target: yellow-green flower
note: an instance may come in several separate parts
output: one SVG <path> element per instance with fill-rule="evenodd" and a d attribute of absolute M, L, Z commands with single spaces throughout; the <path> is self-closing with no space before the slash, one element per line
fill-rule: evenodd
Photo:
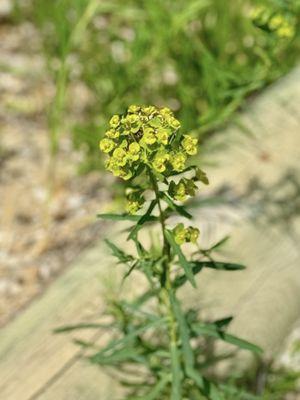
<path fill-rule="evenodd" d="M 113 128 L 117 128 L 120 124 L 120 119 L 119 115 L 113 115 L 109 122 L 110 126 Z"/>
<path fill-rule="evenodd" d="M 135 214 L 139 211 L 140 207 L 140 203 L 139 205 L 138 201 L 128 201 L 125 208 L 128 213 L 131 214 Z"/>
<path fill-rule="evenodd" d="M 156 136 L 159 144 L 167 145 L 168 144 L 169 132 L 166 128 L 158 128 L 157 131 Z"/>
<path fill-rule="evenodd" d="M 209 184 L 209 181 L 207 177 L 206 173 L 199 168 L 197 168 L 195 172 L 195 178 L 193 178 L 197 181 L 199 181 L 207 185 Z"/>
<path fill-rule="evenodd" d="M 174 238 L 177 244 L 181 245 L 187 242 L 196 243 L 198 239 L 200 233 L 199 229 L 194 227 L 190 226 L 186 229 L 183 224 L 179 223 L 180 224 L 177 224 L 173 230 Z"/>
<path fill-rule="evenodd" d="M 199 237 L 200 232 L 198 228 L 195 228 L 190 226 L 187 230 L 187 241 L 191 242 L 192 243 L 196 243 Z"/>
<path fill-rule="evenodd" d="M 183 152 L 172 153 L 170 160 L 171 164 L 173 167 L 175 171 L 180 172 L 184 170 L 186 161 L 186 156 Z"/>
<path fill-rule="evenodd" d="M 198 139 L 194 138 L 193 137 L 189 135 L 185 135 L 184 138 L 181 143 L 183 147 L 187 154 L 192 155 L 198 154 L 197 153 L 197 147 Z"/>
<path fill-rule="evenodd" d="M 142 137 L 143 142 L 149 145 L 151 145 L 155 143 L 157 139 L 156 139 L 153 128 L 148 127 L 144 129 L 143 139 Z"/>
<path fill-rule="evenodd" d="M 147 116 L 149 116 L 155 113 L 156 112 L 156 108 L 153 106 L 145 106 L 147 107 L 143 107 L 142 110 Z"/>
<path fill-rule="evenodd" d="M 125 139 L 123 140 L 122 140 L 119 146 L 120 148 L 125 149 L 126 149 L 128 145 L 128 141 Z"/>
<path fill-rule="evenodd" d="M 259 17 L 264 10 L 264 7 L 260 6 L 256 6 L 258 7 L 254 7 L 251 11 L 251 15 L 250 13 L 251 19 L 255 19 Z"/>
<path fill-rule="evenodd" d="M 291 24 L 285 23 L 284 25 L 279 28 L 276 32 L 279 38 L 285 38 L 289 39 L 294 37 L 295 35 L 295 28 Z"/>
<path fill-rule="evenodd" d="M 115 149 L 112 156 L 113 156 L 113 158 L 116 162 L 119 165 L 117 166 L 122 166 L 126 165 L 127 161 L 127 155 L 125 150 L 119 147 Z"/>
<path fill-rule="evenodd" d="M 285 21 L 284 17 L 282 15 L 278 14 L 274 16 L 269 20 L 268 26 L 272 29 L 274 30 L 279 28 Z"/>
<path fill-rule="evenodd" d="M 178 223 L 173 230 L 174 237 L 175 241 L 178 245 L 181 245 L 185 243 L 186 241 L 186 236 L 187 232 L 183 224 L 182 223 Z"/>
<path fill-rule="evenodd" d="M 149 125 L 154 128 L 158 128 L 161 127 L 162 123 L 162 121 L 160 117 L 158 116 L 155 117 L 149 120 Z"/>
<path fill-rule="evenodd" d="M 134 142 L 129 145 L 128 153 L 128 157 L 129 156 L 131 160 L 136 161 L 139 159 L 140 145 L 136 142 Z"/>
<path fill-rule="evenodd" d="M 136 142 L 134 142 L 130 144 L 129 147 L 129 153 L 134 154 L 132 155 L 138 154 L 140 150 L 140 145 Z"/>
<path fill-rule="evenodd" d="M 120 172 L 119 177 L 120 177 L 124 180 L 126 181 L 127 180 L 131 179 L 133 175 L 132 171 L 128 169 L 121 169 Z"/>
<path fill-rule="evenodd" d="M 128 112 L 131 113 L 138 113 L 140 111 L 141 107 L 136 105 L 131 105 L 130 107 L 129 105 Z"/>
<path fill-rule="evenodd" d="M 181 125 L 179 121 L 174 117 L 171 117 L 167 119 L 167 120 L 169 124 L 173 129 L 177 130 L 179 129 Z"/>
<path fill-rule="evenodd" d="M 122 171 L 118 163 L 114 158 L 109 158 L 111 159 L 108 159 L 105 165 L 106 169 L 112 172 L 114 176 L 120 176 L 122 173 Z"/>
<path fill-rule="evenodd" d="M 196 192 L 194 191 L 198 188 L 197 187 L 192 179 L 189 179 L 185 178 L 180 181 L 184 184 L 186 194 L 190 196 L 195 196 Z"/>
<path fill-rule="evenodd" d="M 180 123 L 174 116 L 171 110 L 167 107 L 160 109 L 153 106 L 143 106 L 133 105 L 128 108 L 127 113 L 120 115 L 115 115 L 110 119 L 109 128 L 106 133 L 106 138 L 101 141 L 100 145 L 100 149 L 109 155 L 109 159 L 106 164 L 106 168 L 112 172 L 115 176 L 119 176 L 123 179 L 129 179 L 135 175 L 138 168 L 143 165 L 151 166 L 153 170 L 167 177 L 171 176 L 173 172 L 182 172 L 185 168 L 188 156 L 196 154 L 197 150 L 197 139 L 187 135 L 182 137 L 177 131 L 180 127 Z M 194 194 L 196 177 L 194 177 L 192 181 L 182 180 L 176 186 L 173 182 L 173 193 L 172 197 L 180 201 L 184 201 L 187 196 Z"/>
<path fill-rule="evenodd" d="M 168 193 L 169 191 L 170 196 L 176 200 L 181 201 L 183 201 L 182 202 L 186 200 L 187 196 L 186 188 L 183 180 L 180 180 L 178 184 L 177 184 L 173 181 L 170 182 Z"/>
<path fill-rule="evenodd" d="M 161 115 L 166 118 L 167 117 L 172 117 L 173 115 L 172 111 L 169 108 L 165 107 L 161 109 L 160 112 Z"/>
<path fill-rule="evenodd" d="M 115 144 L 111 139 L 105 138 L 100 141 L 99 146 L 102 152 L 103 151 L 104 153 L 108 153 L 110 152 L 114 149 L 115 145 Z"/>
<path fill-rule="evenodd" d="M 129 128 L 130 132 L 135 133 L 140 129 L 141 125 L 141 123 L 138 115 L 136 114 L 130 114 L 126 117 L 125 122 L 125 124 L 129 126 Z"/>
<path fill-rule="evenodd" d="M 165 152 L 158 152 L 155 156 L 152 165 L 155 170 L 160 173 L 164 172 L 166 170 L 166 166 L 165 164 L 168 159 L 169 159 L 169 155 Z"/>
<path fill-rule="evenodd" d="M 145 201 L 145 199 L 142 194 L 143 194 L 143 191 L 141 190 L 134 190 L 130 189 L 129 192 L 128 194 L 127 192 L 127 200 L 126 209 L 128 213 L 133 214 L 134 214 L 141 208 Z"/>
<path fill-rule="evenodd" d="M 115 139 L 119 137 L 120 135 L 119 131 L 117 130 L 109 129 L 111 130 L 106 131 L 105 135 L 109 138 L 111 139 Z"/>

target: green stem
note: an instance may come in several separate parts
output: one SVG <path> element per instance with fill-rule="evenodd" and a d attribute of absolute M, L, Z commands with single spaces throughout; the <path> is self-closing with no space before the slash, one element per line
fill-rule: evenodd
<path fill-rule="evenodd" d="M 160 297 L 161 301 L 165 307 L 167 313 L 170 345 L 171 352 L 174 353 L 174 348 L 177 353 L 178 346 L 176 317 L 175 317 L 171 302 L 171 297 L 173 290 L 172 284 L 170 267 L 171 259 L 171 254 L 170 245 L 166 237 L 165 232 L 166 228 L 165 217 L 161 204 L 161 197 L 156 178 L 153 174 L 149 169 L 148 171 L 157 202 L 159 211 L 159 217 L 162 231 L 163 235 L 163 247 L 162 254 L 164 258 L 163 267 L 163 275 L 161 281 L 161 293 Z M 172 394 L 172 398 L 177 396 Z"/>

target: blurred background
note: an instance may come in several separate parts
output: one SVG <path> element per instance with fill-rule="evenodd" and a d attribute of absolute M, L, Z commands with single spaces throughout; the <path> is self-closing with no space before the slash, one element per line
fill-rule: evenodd
<path fill-rule="evenodd" d="M 170 107 L 181 121 L 183 130 L 198 136 L 204 149 L 209 148 L 213 137 L 227 135 L 229 123 L 237 122 L 237 115 L 248 107 L 264 89 L 293 69 L 299 61 L 300 39 L 300 2 L 296 0 L 175 0 L 0 0 L 0 220 L 0 323 L 5 324 L 18 313 L 39 293 L 88 245 L 99 236 L 99 226 L 95 221 L 95 215 L 100 207 L 119 207 L 118 193 L 123 189 L 104 173 L 103 160 L 98 153 L 98 143 L 105 131 L 108 119 L 112 114 L 123 113 L 129 104 L 151 104 Z M 213 146 L 209 163 L 214 163 L 214 152 L 221 150 Z M 199 162 L 203 162 L 201 152 Z"/>

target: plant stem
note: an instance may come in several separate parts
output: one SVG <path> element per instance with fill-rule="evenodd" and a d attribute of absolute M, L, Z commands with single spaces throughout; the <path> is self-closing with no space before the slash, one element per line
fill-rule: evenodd
<path fill-rule="evenodd" d="M 159 217 L 164 240 L 162 254 L 165 258 L 163 264 L 163 275 L 161 281 L 161 294 L 160 298 L 166 309 L 168 320 L 170 347 L 171 353 L 177 352 L 178 345 L 177 344 L 177 327 L 176 320 L 171 302 L 171 298 L 173 290 L 171 276 L 170 266 L 171 260 L 171 256 L 170 245 L 166 237 L 165 232 L 166 228 L 165 217 L 161 204 L 160 197 L 160 193 L 156 179 L 152 172 L 148 170 L 153 189 L 155 194 L 158 206 L 159 212 Z M 177 397 L 175 393 L 173 396 L 174 384 L 172 384 L 172 399 Z"/>

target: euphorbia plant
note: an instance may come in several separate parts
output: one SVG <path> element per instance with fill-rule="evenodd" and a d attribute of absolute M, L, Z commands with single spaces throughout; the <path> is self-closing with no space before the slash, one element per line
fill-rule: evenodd
<path fill-rule="evenodd" d="M 168 108 L 130 106 L 126 114 L 113 116 L 109 122 L 110 126 L 105 138 L 100 141 L 100 149 L 107 154 L 106 168 L 116 176 L 126 181 L 127 212 L 120 214 L 100 214 L 102 218 L 116 220 L 127 220 L 133 223 L 129 230 L 128 239 L 134 242 L 136 250 L 135 254 L 130 254 L 118 247 L 110 241 L 106 240 L 115 257 L 125 266 L 124 278 L 128 278 L 133 271 L 137 271 L 146 277 L 145 291 L 133 300 L 119 300 L 114 302 L 111 311 L 114 321 L 111 328 L 116 335 L 109 343 L 88 357 L 93 363 L 115 367 L 122 373 L 120 380 L 127 387 L 126 399 L 138 399 L 142 400 L 167 399 L 175 400 L 190 399 L 225 399 L 228 389 L 225 385 L 219 386 L 209 380 L 206 372 L 207 362 L 203 338 L 208 337 L 222 340 L 249 350 L 259 352 L 259 348 L 225 332 L 231 318 L 205 323 L 199 321 L 196 310 L 185 310 L 177 296 L 178 289 L 185 285 L 196 287 L 195 275 L 205 268 L 209 268 L 233 271 L 243 269 L 242 265 L 217 261 L 213 259 L 212 251 L 222 244 L 218 243 L 209 249 L 201 249 L 197 243 L 199 234 L 198 228 L 189 224 L 178 223 L 174 228 L 169 225 L 169 217 L 176 215 L 188 220 L 193 218 L 182 203 L 190 197 L 195 195 L 199 184 L 209 184 L 206 174 L 196 166 L 187 164 L 190 157 L 197 153 L 197 138 L 180 133 L 180 123 Z M 140 229 L 155 223 L 160 225 L 160 245 L 158 249 L 148 248 L 140 237 Z M 195 247 L 194 252 L 189 251 L 190 257 L 186 256 L 183 247 L 187 243 Z"/>

